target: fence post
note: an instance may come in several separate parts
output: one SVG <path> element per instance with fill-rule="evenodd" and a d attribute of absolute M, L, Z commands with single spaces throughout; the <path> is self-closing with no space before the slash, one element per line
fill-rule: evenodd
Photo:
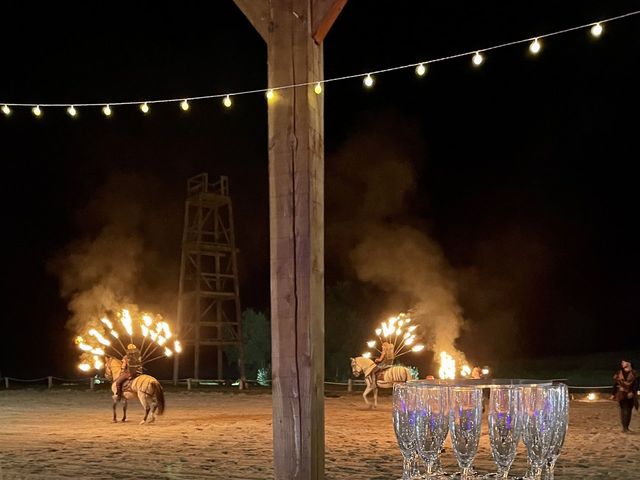
<path fill-rule="evenodd" d="M 48 376 L 47 378 L 48 382 L 48 389 L 51 389 L 52 387 L 53 382 L 53 378 L 52 376 Z"/>
<path fill-rule="evenodd" d="M 347 392 L 352 392 L 352 379 L 350 378 L 348 378 L 347 387 Z"/>
<path fill-rule="evenodd" d="M 4 378 L 5 382 L 5 388 L 8 389 L 9 389 L 9 377 L 6 377 Z"/>
<path fill-rule="evenodd" d="M 187 378 L 187 389 L 190 390 L 191 390 L 191 378 Z"/>
<path fill-rule="evenodd" d="M 90 377 L 90 390 L 94 390 L 94 377 Z"/>

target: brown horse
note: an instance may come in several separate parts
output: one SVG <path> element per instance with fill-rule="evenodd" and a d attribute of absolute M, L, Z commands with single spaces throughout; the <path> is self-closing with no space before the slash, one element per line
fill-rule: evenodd
<path fill-rule="evenodd" d="M 165 401 L 162 387 L 158 380 L 149 375 L 144 374 L 136 377 L 126 385 L 123 391 L 123 415 L 122 422 L 126 422 L 127 401 L 133 399 L 137 396 L 141 404 L 145 410 L 145 415 L 140 424 L 155 422 L 155 414 L 162 415 L 165 408 Z M 113 394 L 113 422 L 117 422 L 116 414 L 117 396 L 117 387 L 114 380 L 120 376 L 122 362 L 115 358 L 106 356 L 105 359 L 105 377 L 113 383 L 111 387 Z M 147 423 L 147 420 L 151 410 L 151 418 Z"/>

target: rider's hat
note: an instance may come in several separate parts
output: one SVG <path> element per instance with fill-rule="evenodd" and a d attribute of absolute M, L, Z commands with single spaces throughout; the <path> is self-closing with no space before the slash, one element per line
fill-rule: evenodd
<path fill-rule="evenodd" d="M 127 350 L 137 350 L 137 349 L 136 345 L 132 344 L 128 344 L 127 346 Z"/>

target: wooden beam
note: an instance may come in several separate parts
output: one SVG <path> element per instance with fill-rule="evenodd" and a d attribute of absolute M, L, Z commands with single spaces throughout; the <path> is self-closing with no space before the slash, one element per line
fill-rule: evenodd
<path fill-rule="evenodd" d="M 244 14 L 263 39 L 266 43 L 268 40 L 268 36 L 270 19 L 269 8 L 269 0 L 234 0 L 236 5 Z"/>
<path fill-rule="evenodd" d="M 312 35 L 316 43 L 320 44 L 323 42 L 332 26 L 346 4 L 348 0 L 313 0 Z"/>
<path fill-rule="evenodd" d="M 272 364 L 274 477 L 278 479 L 299 480 L 319 480 L 324 478 L 324 198 L 324 179 L 323 96 L 313 93 L 313 83 L 323 79 L 323 49 L 310 36 L 311 4 L 310 0 L 270 0 L 272 28 L 268 42 L 269 86 L 313 82 L 308 86 L 276 91 L 275 98 L 269 104 L 269 177 L 270 211 Z"/>

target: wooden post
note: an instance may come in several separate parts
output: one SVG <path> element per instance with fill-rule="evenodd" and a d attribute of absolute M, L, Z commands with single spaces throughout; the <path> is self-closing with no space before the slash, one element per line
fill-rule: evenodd
<path fill-rule="evenodd" d="M 90 377 L 90 390 L 92 390 L 93 391 L 95 386 L 94 377 Z"/>
<path fill-rule="evenodd" d="M 234 0 L 266 42 L 268 49 L 268 87 L 276 89 L 274 98 L 269 103 L 269 174 L 270 220 L 273 426 L 274 475 L 279 479 L 324 479 L 324 190 L 324 139 L 323 96 L 314 93 L 314 83 L 323 80 L 323 57 L 322 42 L 347 0 Z M 282 90 L 276 87 L 308 82 L 307 86 Z"/>
<path fill-rule="evenodd" d="M 47 377 L 48 381 L 48 389 L 51 389 L 52 388 L 53 380 L 52 376 L 49 376 Z"/>
<path fill-rule="evenodd" d="M 187 378 L 187 389 L 190 390 L 191 390 L 191 378 Z"/>
<path fill-rule="evenodd" d="M 353 387 L 353 383 L 351 378 L 349 378 L 347 384 L 347 392 L 352 392 Z"/>
<path fill-rule="evenodd" d="M 5 388 L 8 389 L 9 389 L 9 379 L 10 381 L 9 377 L 6 377 L 4 378 L 5 382 Z"/>

